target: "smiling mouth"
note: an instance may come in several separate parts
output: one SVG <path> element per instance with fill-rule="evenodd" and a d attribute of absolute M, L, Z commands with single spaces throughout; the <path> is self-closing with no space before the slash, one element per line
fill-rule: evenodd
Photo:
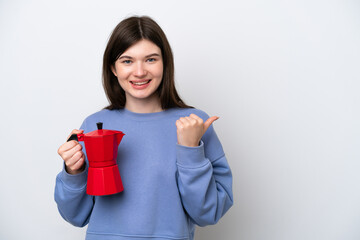
<path fill-rule="evenodd" d="M 140 81 L 130 81 L 131 84 L 138 86 L 140 86 L 148 84 L 151 80 L 150 78 L 150 80 Z"/>

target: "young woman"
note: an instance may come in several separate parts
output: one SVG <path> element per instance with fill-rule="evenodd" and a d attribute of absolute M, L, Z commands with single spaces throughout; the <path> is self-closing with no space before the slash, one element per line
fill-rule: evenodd
<path fill-rule="evenodd" d="M 82 145 L 75 141 L 66 142 L 57 151 L 64 161 L 64 169 L 56 176 L 55 199 L 60 213 L 65 220 L 76 226 L 84 226 L 88 224 L 86 239 L 117 240 L 142 240 L 146 239 L 159 240 L 189 240 L 194 238 L 195 225 L 203 226 L 216 223 L 233 204 L 232 185 L 232 175 L 220 142 L 211 124 L 219 117 L 210 117 L 204 112 L 188 106 L 181 99 L 177 93 L 174 82 L 174 66 L 172 52 L 166 37 L 161 28 L 150 17 L 130 17 L 119 23 L 112 33 L 105 51 L 103 61 L 103 84 L 110 106 L 86 118 L 79 130 L 73 130 L 72 133 L 85 133 L 96 130 L 96 122 L 103 122 L 106 129 L 118 130 L 126 133 L 119 147 L 117 161 L 124 188 L 124 192 L 106 196 L 91 196 L 86 194 L 87 168 L 86 152 Z"/>

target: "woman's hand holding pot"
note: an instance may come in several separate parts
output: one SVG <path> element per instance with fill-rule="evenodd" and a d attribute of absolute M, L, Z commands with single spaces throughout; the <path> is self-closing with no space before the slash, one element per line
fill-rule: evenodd
<path fill-rule="evenodd" d="M 84 154 L 82 150 L 82 145 L 78 142 L 74 140 L 67 142 L 60 146 L 59 150 L 58 148 L 58 153 L 64 161 L 65 163 L 65 168 L 66 172 L 73 175 L 82 172 L 85 168 L 85 158 Z M 74 129 L 69 136 L 69 137 L 73 134 L 82 134 L 84 130 L 78 130 Z"/>

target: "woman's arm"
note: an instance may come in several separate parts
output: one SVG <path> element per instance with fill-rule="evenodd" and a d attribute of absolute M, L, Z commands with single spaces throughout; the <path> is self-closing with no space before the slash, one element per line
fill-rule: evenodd
<path fill-rule="evenodd" d="M 212 126 L 210 126 L 202 137 L 199 146 L 191 147 L 177 144 L 177 164 L 178 172 L 177 176 L 178 186 L 184 208 L 192 220 L 199 226 L 203 226 L 216 223 L 226 212 L 233 204 L 232 183 L 232 174 L 220 142 Z"/>
<path fill-rule="evenodd" d="M 64 162 L 64 166 L 62 171 L 57 175 L 56 179 L 55 192 L 54 196 L 60 213 L 63 218 L 70 223 L 76 226 L 83 227 L 89 222 L 89 218 L 91 214 L 94 203 L 94 197 L 86 194 L 87 179 L 86 154 L 82 151 L 83 147 L 78 141 L 68 141 L 59 147 L 58 152 Z M 75 128 L 69 136 L 74 133 L 76 134 L 83 133 L 83 130 L 76 130 Z M 85 120 L 79 129 L 86 129 L 86 121 Z"/>
<path fill-rule="evenodd" d="M 55 193 L 55 200 L 57 204 L 59 212 L 64 219 L 70 223 L 75 226 L 81 227 L 85 226 L 88 222 L 90 217 L 94 202 L 94 197 L 86 194 L 87 169 L 77 175 L 72 175 L 66 172 L 65 167 L 64 167 L 63 171 L 58 174 L 56 178 Z"/>

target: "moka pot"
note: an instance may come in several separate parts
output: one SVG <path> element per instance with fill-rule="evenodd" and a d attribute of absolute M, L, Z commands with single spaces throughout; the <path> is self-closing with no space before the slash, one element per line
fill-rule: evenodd
<path fill-rule="evenodd" d="M 89 165 L 88 169 L 87 186 L 86 193 L 90 195 L 99 196 L 115 194 L 123 191 L 123 186 L 116 160 L 118 152 L 118 146 L 125 134 L 120 131 L 102 129 L 102 124 L 100 121 L 97 125 L 98 130 L 93 131 L 85 134 L 72 134 L 68 141 L 73 140 L 84 142 Z"/>

